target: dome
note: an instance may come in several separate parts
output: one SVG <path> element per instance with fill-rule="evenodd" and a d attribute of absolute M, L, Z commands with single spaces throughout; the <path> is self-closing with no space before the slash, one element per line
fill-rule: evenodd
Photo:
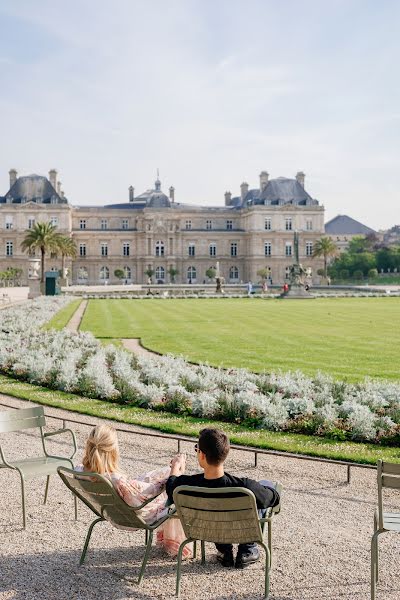
<path fill-rule="evenodd" d="M 153 208 L 166 208 L 170 207 L 170 200 L 164 193 L 160 192 L 155 192 L 149 197 L 148 201 L 147 206 Z"/>

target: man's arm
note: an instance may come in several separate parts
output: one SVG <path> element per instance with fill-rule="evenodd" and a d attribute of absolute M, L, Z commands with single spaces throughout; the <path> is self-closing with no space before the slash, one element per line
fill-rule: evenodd
<path fill-rule="evenodd" d="M 280 499 L 278 492 L 274 488 L 270 487 L 265 487 L 258 482 L 254 480 L 247 478 L 243 478 L 243 480 L 245 487 L 253 492 L 256 498 L 258 508 L 266 508 L 273 507 L 279 504 Z"/>

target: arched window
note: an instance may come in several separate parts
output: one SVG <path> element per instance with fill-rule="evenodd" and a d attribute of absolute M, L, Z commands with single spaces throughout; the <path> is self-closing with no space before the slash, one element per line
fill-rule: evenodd
<path fill-rule="evenodd" d="M 165 252 L 164 243 L 163 241 L 157 241 L 155 247 L 155 255 L 158 256 L 164 256 Z"/>
<path fill-rule="evenodd" d="M 190 266 L 187 270 L 187 278 L 189 283 L 194 283 L 196 279 L 197 273 L 196 274 L 196 269 L 194 266 Z"/>
<path fill-rule="evenodd" d="M 109 279 L 109 268 L 106 266 L 102 266 L 100 269 L 99 274 L 100 280 L 104 280 L 102 281 Z"/>
<path fill-rule="evenodd" d="M 232 266 L 229 271 L 229 276 L 230 280 L 235 281 L 239 279 L 239 272 L 237 267 L 236 266 Z"/>
<path fill-rule="evenodd" d="M 164 283 L 165 279 L 165 271 L 164 267 L 160 266 L 157 266 L 155 272 L 155 278 L 157 283 Z"/>
<path fill-rule="evenodd" d="M 126 280 L 130 280 L 132 279 L 132 275 L 131 268 L 129 266 L 125 266 L 123 270 L 124 272 L 124 277 Z"/>
<path fill-rule="evenodd" d="M 85 282 L 87 281 L 89 277 L 87 268 L 85 267 L 80 267 L 78 271 L 78 281 Z"/>

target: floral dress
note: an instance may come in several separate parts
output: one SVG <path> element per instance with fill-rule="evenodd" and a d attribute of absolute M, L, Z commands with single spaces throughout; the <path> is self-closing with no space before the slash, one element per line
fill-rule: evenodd
<path fill-rule="evenodd" d="M 134 478 L 130 478 L 123 473 L 117 472 L 106 475 L 111 481 L 119 496 L 124 500 L 126 504 L 132 507 L 136 507 L 153 497 L 155 499 L 146 505 L 136 513 L 148 524 L 152 524 L 163 517 L 168 513 L 168 508 L 166 507 L 167 495 L 165 491 L 166 482 L 170 474 L 170 467 L 163 467 L 148 472 L 141 476 Z M 180 544 L 186 537 L 179 519 L 177 518 L 171 518 L 164 522 L 156 531 L 156 536 L 157 544 L 163 547 L 169 555 L 176 556 L 178 552 Z M 184 547 L 183 554 L 184 559 L 192 556 L 191 544 Z M 84 466 L 80 465 L 74 469 L 82 472 Z"/>

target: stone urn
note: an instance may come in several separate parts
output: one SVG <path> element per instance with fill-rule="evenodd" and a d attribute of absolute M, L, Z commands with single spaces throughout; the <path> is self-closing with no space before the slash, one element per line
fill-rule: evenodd
<path fill-rule="evenodd" d="M 41 295 L 40 274 L 40 270 L 41 262 L 39 258 L 30 258 L 28 264 L 29 266 L 28 275 L 29 291 L 28 298 L 31 299 L 35 298 Z"/>

